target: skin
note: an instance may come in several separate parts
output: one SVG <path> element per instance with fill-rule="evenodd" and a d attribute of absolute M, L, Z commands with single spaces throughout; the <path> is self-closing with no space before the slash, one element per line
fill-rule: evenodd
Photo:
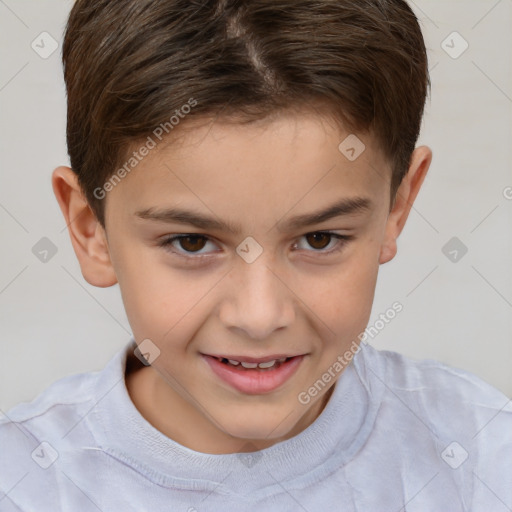
<path fill-rule="evenodd" d="M 72 169 L 59 166 L 52 175 L 52 187 L 69 228 L 70 237 L 85 279 L 92 285 L 104 288 L 118 283 L 136 342 L 149 338 L 162 351 L 152 364 L 125 376 L 129 396 L 143 417 L 168 437 L 195 451 L 217 454 L 259 450 L 299 434 L 319 416 L 333 390 L 334 381 L 306 405 L 298 402 L 299 393 L 308 390 L 365 329 L 370 317 L 379 266 L 391 260 L 397 252 L 396 241 L 403 228 L 430 165 L 432 154 L 428 147 L 416 147 L 390 212 L 389 193 L 391 170 L 370 134 L 358 134 L 367 149 L 352 163 L 337 148 L 348 134 L 323 115 L 301 111 L 246 125 L 218 121 L 210 124 L 187 121 L 187 128 L 151 151 L 106 197 L 106 231 L 100 225 L 84 198 Z M 278 353 L 307 354 L 294 376 L 272 393 L 253 395 L 238 392 L 214 375 L 200 354 L 268 355 Z M 133 213 L 144 208 L 177 205 L 243 226 L 238 236 L 226 232 L 136 218 Z M 295 215 L 316 211 L 340 199 L 355 196 L 369 197 L 373 204 L 370 212 L 339 217 L 283 234 L 276 227 Z M 235 250 L 250 235 L 264 250 L 256 260 L 248 264 Z M 197 233 L 209 238 L 162 247 L 157 244 L 167 235 Z M 317 239 L 304 235 L 327 230 L 355 237 L 338 251 L 328 254 L 342 242 L 328 235 Z M 209 256 L 198 261 L 197 253 Z"/>

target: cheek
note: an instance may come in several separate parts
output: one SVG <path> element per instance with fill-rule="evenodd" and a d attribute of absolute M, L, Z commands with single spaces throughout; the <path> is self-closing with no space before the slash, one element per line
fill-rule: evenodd
<path fill-rule="evenodd" d="M 300 299 L 307 307 L 308 315 L 315 319 L 316 328 L 323 334 L 322 339 L 331 340 L 333 344 L 350 344 L 366 327 L 371 314 L 378 272 L 378 266 L 376 258 L 368 256 L 366 258 L 354 257 L 354 261 L 349 264 L 333 269 L 322 276 L 309 277 L 303 284 L 297 294 Z"/>
<path fill-rule="evenodd" d="M 167 344 L 169 340 L 177 341 L 181 339 L 189 339 L 201 323 L 200 317 L 210 291 L 214 288 L 220 277 L 204 274 L 200 277 L 192 272 L 179 272 L 159 260 L 149 264 L 147 259 L 145 264 L 135 265 L 131 263 L 126 266 L 124 273 L 125 278 L 120 284 L 123 301 L 128 319 L 134 335 L 137 340 L 147 338 L 153 339 L 159 345 Z M 180 344 L 174 342 L 172 346 Z"/>

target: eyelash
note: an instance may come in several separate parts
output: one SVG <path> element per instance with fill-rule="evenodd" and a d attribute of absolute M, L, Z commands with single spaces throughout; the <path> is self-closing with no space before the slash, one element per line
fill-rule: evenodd
<path fill-rule="evenodd" d="M 170 235 L 158 243 L 159 246 L 172 253 L 189 260 L 200 260 L 204 258 L 208 258 L 212 255 L 194 253 L 190 252 L 188 255 L 172 249 L 172 243 L 183 238 L 191 237 L 203 239 L 207 241 L 212 241 L 208 236 L 195 233 L 186 233 L 178 235 Z M 317 231 L 304 234 L 302 237 L 310 235 L 319 234 L 329 235 L 339 241 L 335 248 L 327 251 L 322 249 L 318 250 L 311 251 L 320 255 L 330 255 L 338 252 L 342 250 L 348 242 L 354 239 L 354 235 L 342 235 L 330 232 L 331 231 Z"/>

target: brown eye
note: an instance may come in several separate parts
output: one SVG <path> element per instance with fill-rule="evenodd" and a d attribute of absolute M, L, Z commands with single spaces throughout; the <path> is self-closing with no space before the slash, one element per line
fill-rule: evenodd
<path fill-rule="evenodd" d="M 324 256 L 328 256 L 342 250 L 350 241 L 354 239 L 354 235 L 342 235 L 328 231 L 319 231 L 317 232 L 312 232 L 302 235 L 304 242 L 308 247 L 302 248 L 307 252 L 311 253 L 319 257 Z M 294 248 L 300 248 L 300 244 L 294 244 Z"/>
<path fill-rule="evenodd" d="M 185 235 L 170 236 L 161 241 L 159 245 L 165 248 L 172 247 L 180 250 L 175 250 L 171 249 L 171 251 L 180 254 L 193 254 L 203 249 L 209 240 L 206 236 L 195 234 L 183 234 Z M 174 244 L 179 244 L 179 248 Z"/>
<path fill-rule="evenodd" d="M 323 249 L 328 246 L 332 235 L 328 233 L 318 232 L 317 233 L 313 233 L 305 235 L 309 244 L 315 249 Z"/>
<path fill-rule="evenodd" d="M 193 252 L 201 250 L 205 245 L 206 240 L 205 237 L 197 236 L 185 236 L 179 238 L 179 243 L 182 249 L 188 252 Z"/>

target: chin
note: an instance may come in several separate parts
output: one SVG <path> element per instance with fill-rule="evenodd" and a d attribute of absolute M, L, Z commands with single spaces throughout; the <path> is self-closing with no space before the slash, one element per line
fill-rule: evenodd
<path fill-rule="evenodd" d="M 257 443 L 258 441 L 264 444 L 274 444 L 286 436 L 291 437 L 290 433 L 295 424 L 291 415 L 283 415 L 277 418 L 270 414 L 266 415 L 260 412 L 253 415 L 245 414 L 239 417 L 230 416 L 222 419 L 222 428 L 228 435 L 242 440 L 246 440 L 248 445 L 252 442 Z"/>

